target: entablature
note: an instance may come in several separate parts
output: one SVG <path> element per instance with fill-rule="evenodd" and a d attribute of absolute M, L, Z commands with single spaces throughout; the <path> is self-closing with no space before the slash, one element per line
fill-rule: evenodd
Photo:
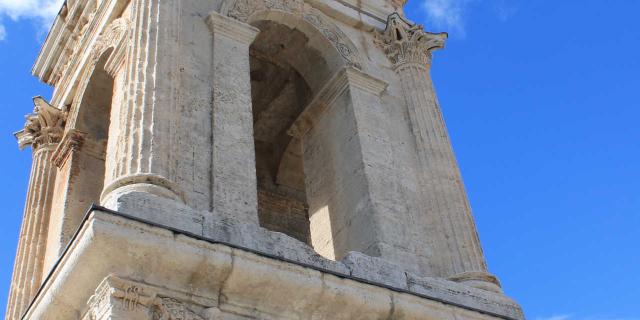
<path fill-rule="evenodd" d="M 112 21 L 120 17 L 131 0 L 112 0 L 108 1 L 83 1 L 65 2 L 54 22 L 50 32 L 32 69 L 33 74 L 45 83 L 56 87 L 52 101 L 53 105 L 69 105 L 74 91 L 78 86 L 86 66 L 92 62 L 92 53 L 94 45 Z"/>

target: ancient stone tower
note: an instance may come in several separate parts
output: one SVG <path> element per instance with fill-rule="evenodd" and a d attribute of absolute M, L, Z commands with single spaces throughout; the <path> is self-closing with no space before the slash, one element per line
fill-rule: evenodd
<path fill-rule="evenodd" d="M 10 319 L 389 319 L 524 319 L 520 307 L 502 293 L 498 280 L 488 272 L 467 199 L 429 74 L 433 51 L 443 48 L 447 34 L 428 32 L 403 16 L 401 0 L 66 0 L 35 63 L 33 74 L 56 88 L 50 103 L 38 96 L 24 128 L 16 134 L 21 147 L 31 146 L 33 165 L 6 317 Z"/>

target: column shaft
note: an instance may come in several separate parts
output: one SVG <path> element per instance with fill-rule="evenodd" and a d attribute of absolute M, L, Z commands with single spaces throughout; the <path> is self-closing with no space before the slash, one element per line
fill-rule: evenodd
<path fill-rule="evenodd" d="M 415 137 L 419 163 L 421 170 L 420 178 L 425 201 L 427 214 L 435 216 L 444 234 L 439 240 L 444 242 L 449 258 L 444 267 L 448 272 L 443 276 L 447 276 L 472 271 L 486 271 L 486 267 L 468 202 L 459 171 L 428 71 L 424 66 L 406 64 L 398 68 L 402 87 L 404 92 L 413 133 Z"/>
<path fill-rule="evenodd" d="M 433 265 L 439 271 L 438 276 L 444 277 L 488 290 L 499 291 L 499 284 L 496 278 L 488 273 L 485 261 L 466 194 L 429 73 L 432 57 L 432 51 L 443 48 L 447 35 L 443 33 L 426 33 L 421 26 L 409 23 L 398 14 L 394 13 L 388 17 L 387 28 L 376 40 L 390 59 L 400 79 L 403 94 L 408 111 L 411 129 L 415 138 L 420 188 L 419 192 L 424 202 L 424 211 L 428 232 L 435 249 Z"/>
<path fill-rule="evenodd" d="M 52 197 L 55 180 L 56 169 L 51 160 L 51 156 L 55 148 L 55 144 L 48 144 L 39 147 L 34 151 L 30 182 L 25 207 L 23 223 L 19 240 L 18 250 L 14 267 L 14 273 L 6 315 L 8 319 L 18 319 L 37 291 L 41 283 L 43 271 L 43 260 L 46 243 Z"/>
<path fill-rule="evenodd" d="M 174 116 L 177 103 L 176 96 L 178 84 L 175 80 L 180 66 L 175 62 L 180 47 L 176 45 L 180 10 L 180 1 L 140 0 L 133 0 L 132 29 L 133 36 L 125 67 L 125 80 L 122 106 L 118 108 L 120 114 L 115 118 L 119 129 L 116 137 L 108 137 L 118 140 L 112 151 L 115 155 L 107 166 L 109 170 L 105 179 L 109 184 L 105 186 L 101 198 L 102 202 L 115 209 L 119 208 L 120 196 L 133 193 L 149 194 L 185 203 L 184 195 L 175 182 L 171 164 L 173 153 L 170 124 Z M 158 25 L 161 20 L 164 25 Z"/>

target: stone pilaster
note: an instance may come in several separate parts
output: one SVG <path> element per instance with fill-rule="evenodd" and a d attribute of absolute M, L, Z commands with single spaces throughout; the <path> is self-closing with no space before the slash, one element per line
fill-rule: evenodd
<path fill-rule="evenodd" d="M 424 213 L 429 222 L 428 231 L 437 237 L 431 240 L 436 245 L 434 256 L 436 263 L 435 269 L 440 271 L 439 276 L 447 277 L 453 280 L 490 290 L 499 291 L 499 283 L 495 277 L 487 273 L 487 268 L 466 194 L 430 76 L 431 55 L 432 51 L 443 48 L 447 35 L 443 33 L 429 33 L 424 31 L 422 26 L 408 23 L 397 12 L 388 17 L 386 30 L 377 37 L 377 42 L 383 49 L 392 63 L 400 79 L 416 144 L 420 172 L 421 196 L 424 200 Z"/>
<path fill-rule="evenodd" d="M 19 319 L 28 304 L 35 294 L 41 283 L 43 271 L 43 265 L 54 184 L 56 173 L 56 168 L 52 160 L 52 154 L 61 138 L 65 122 L 65 114 L 60 110 L 50 105 L 40 97 L 34 97 L 35 109 L 33 114 L 28 115 L 24 129 L 15 134 L 21 149 L 31 145 L 33 152 L 33 160 L 29 185 L 15 263 L 6 316 L 7 319 Z"/>
<path fill-rule="evenodd" d="M 213 44 L 213 75 L 212 172 L 212 209 L 215 214 L 231 215 L 242 222 L 258 225 L 255 162 L 255 149 L 254 144 L 249 55 L 249 46 L 260 30 L 238 20 L 213 12 L 207 19 L 212 34 Z"/>
<path fill-rule="evenodd" d="M 123 103 L 118 120 L 118 137 L 110 137 L 118 140 L 114 158 L 107 166 L 110 170 L 105 180 L 109 182 L 104 188 L 101 197 L 101 202 L 110 208 L 126 210 L 131 203 L 152 202 L 159 199 L 168 199 L 175 202 L 185 203 L 184 195 L 175 182 L 171 164 L 174 149 L 171 144 L 171 123 L 177 108 L 177 99 L 176 95 L 178 83 L 176 79 L 179 67 L 177 63 L 178 47 L 176 43 L 179 21 L 180 1 L 140 0 L 132 0 L 131 46 L 127 54 L 125 69 L 127 81 L 125 85 Z"/>

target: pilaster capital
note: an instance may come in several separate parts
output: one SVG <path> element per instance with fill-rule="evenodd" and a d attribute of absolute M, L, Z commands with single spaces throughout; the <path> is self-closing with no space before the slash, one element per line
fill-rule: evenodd
<path fill-rule="evenodd" d="M 246 23 L 233 18 L 222 15 L 219 13 L 214 11 L 206 19 L 210 29 L 213 34 L 221 34 L 227 37 L 249 45 L 260 31 L 260 30 Z"/>
<path fill-rule="evenodd" d="M 64 136 L 59 143 L 58 147 L 57 147 L 52 156 L 53 163 L 58 167 L 62 167 L 66 161 L 70 156 L 74 152 L 79 151 L 83 144 L 84 146 L 86 133 L 79 131 L 75 129 L 70 129 Z"/>
<path fill-rule="evenodd" d="M 425 32 L 423 26 L 411 23 L 402 18 L 399 13 L 396 12 L 388 16 L 386 29 L 383 32 L 376 34 L 375 41 L 378 46 L 382 48 L 395 67 L 397 68 L 405 64 L 418 64 L 424 66 L 429 66 L 431 62 L 431 55 L 432 51 L 443 48 L 446 40 L 448 36 L 447 33 L 435 33 Z"/>
<path fill-rule="evenodd" d="M 51 105 L 40 96 L 33 97 L 34 109 L 33 113 L 26 116 L 26 122 L 24 128 L 13 135 L 18 139 L 19 148 L 22 149 L 30 145 L 35 151 L 40 145 L 52 144 L 60 142 L 63 134 L 66 121 L 66 112 L 63 111 Z"/>
<path fill-rule="evenodd" d="M 327 109 L 331 107 L 339 96 L 346 90 L 351 89 L 358 89 L 362 91 L 379 97 L 388 88 L 388 83 L 384 81 L 353 67 L 346 67 L 335 74 L 318 93 L 298 117 L 287 131 L 290 136 L 301 139 L 313 126 Z"/>

